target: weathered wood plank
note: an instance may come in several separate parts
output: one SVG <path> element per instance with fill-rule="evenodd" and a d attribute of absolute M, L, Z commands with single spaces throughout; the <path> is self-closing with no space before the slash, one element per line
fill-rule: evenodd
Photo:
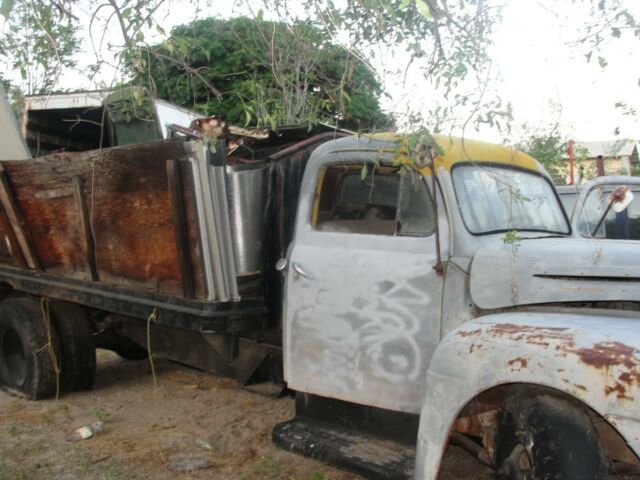
<path fill-rule="evenodd" d="M 20 248 L 21 252 L 25 259 L 28 267 L 33 269 L 42 270 L 42 266 L 34 249 L 33 242 L 20 208 L 17 202 L 6 170 L 0 164 L 0 201 L 7 215 L 10 224 Z"/>
<path fill-rule="evenodd" d="M 193 271 L 189 251 L 189 242 L 184 205 L 181 176 L 179 162 L 176 160 L 169 160 L 167 163 L 167 171 L 169 192 L 175 237 L 183 296 L 186 298 L 194 298 L 194 286 Z"/>
<path fill-rule="evenodd" d="M 79 177 L 73 177 L 72 182 L 73 180 L 74 195 L 79 216 L 80 222 L 80 233 L 82 237 L 83 243 L 84 256 L 86 260 L 86 268 L 89 273 L 89 278 L 93 281 L 99 280 L 96 263 L 95 252 L 95 244 L 91 227 L 88 208 L 86 203 L 83 180 Z"/>
<path fill-rule="evenodd" d="M 184 212 L 186 236 L 184 241 L 187 261 L 192 267 L 193 296 L 200 299 L 204 293 L 199 254 L 197 227 L 194 223 L 192 182 L 184 176 L 186 161 L 183 144 L 179 141 L 162 141 L 88 152 L 54 154 L 24 162 L 2 162 L 10 178 L 16 197 L 34 241 L 38 257 L 47 271 L 76 279 L 98 278 L 101 283 L 137 288 L 183 297 L 182 268 L 180 264 L 166 164 L 167 160 L 178 160 Z M 87 252 L 94 250 L 95 272 L 88 261 Z M 79 206 L 79 190 L 83 193 L 84 207 Z M 74 176 L 83 184 L 81 189 L 74 185 Z M 93 239 L 93 248 L 87 245 Z"/>
<path fill-rule="evenodd" d="M 9 218 L 2 204 L 0 202 L 0 236 L 6 239 L 8 244 L 7 246 L 16 263 L 16 265 L 23 268 L 27 268 L 27 263 L 21 251 L 19 243 L 11 226 Z M 1 256 L 6 258 L 6 254 Z M 2 251 L 3 255 L 6 252 Z"/>

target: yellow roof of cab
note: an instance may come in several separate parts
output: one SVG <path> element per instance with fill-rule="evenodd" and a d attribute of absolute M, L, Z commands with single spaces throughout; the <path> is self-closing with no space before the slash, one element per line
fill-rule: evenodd
<path fill-rule="evenodd" d="M 455 137 L 434 135 L 432 137 L 443 153 L 436 157 L 436 169 L 443 167 L 449 172 L 454 164 L 466 162 L 484 162 L 510 165 L 538 172 L 541 170 L 538 162 L 531 156 L 510 147 L 474 140 Z M 406 144 L 407 135 L 399 133 L 380 133 L 367 136 L 373 139 Z M 407 149 L 402 147 L 396 152 L 400 155 L 405 156 L 409 162 L 407 155 Z M 424 174 L 430 174 L 430 169 L 426 167 L 420 170 Z"/>

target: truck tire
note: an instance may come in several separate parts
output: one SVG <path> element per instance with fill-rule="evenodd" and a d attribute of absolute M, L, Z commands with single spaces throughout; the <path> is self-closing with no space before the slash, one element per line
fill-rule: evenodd
<path fill-rule="evenodd" d="M 51 325 L 49 329 L 44 319 L 38 299 L 31 297 L 5 299 L 0 304 L 0 385 L 23 392 L 30 399 L 36 400 L 54 396 L 57 391 L 57 376 L 54 362 L 49 345 L 49 333 L 51 333 L 53 353 L 57 362 L 59 357 L 59 342 L 55 328 Z"/>
<path fill-rule="evenodd" d="M 572 402 L 553 394 L 537 390 L 532 393 L 531 389 L 519 389 L 508 397 L 498 415 L 498 426 L 496 440 L 496 480 L 546 480 L 551 479 L 574 480 L 600 480 L 607 477 L 607 462 L 597 432 L 585 410 Z"/>
<path fill-rule="evenodd" d="M 87 313 L 84 308 L 79 305 L 67 302 L 57 301 L 51 301 L 49 306 L 53 323 L 60 339 L 61 361 L 61 382 L 63 390 L 68 392 L 92 389 L 95 377 L 96 363 L 96 355 L 91 325 L 87 317 Z"/>

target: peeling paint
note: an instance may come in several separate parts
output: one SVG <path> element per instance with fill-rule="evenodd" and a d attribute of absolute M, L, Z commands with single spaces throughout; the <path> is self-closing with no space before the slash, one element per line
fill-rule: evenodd
<path fill-rule="evenodd" d="M 526 369 L 528 364 L 528 358 L 518 357 L 507 362 L 512 371 L 517 369 L 518 370 Z"/>

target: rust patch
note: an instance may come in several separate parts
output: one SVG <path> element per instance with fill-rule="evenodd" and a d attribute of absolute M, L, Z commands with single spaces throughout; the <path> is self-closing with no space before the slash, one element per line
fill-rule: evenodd
<path fill-rule="evenodd" d="M 518 357 L 508 361 L 508 365 L 510 366 L 512 371 L 515 369 L 520 370 L 526 368 L 527 368 L 528 362 L 528 358 Z"/>
<path fill-rule="evenodd" d="M 463 338 L 471 337 L 472 336 L 476 336 L 480 335 L 481 331 L 480 329 L 476 329 L 478 330 L 468 331 L 459 331 L 455 334 Z"/>
<path fill-rule="evenodd" d="M 607 396 L 615 394 L 618 399 L 633 400 L 628 394 L 627 388 L 640 385 L 640 372 L 638 368 L 640 363 L 637 357 L 638 350 L 620 342 L 600 342 L 589 348 L 582 348 L 574 352 L 584 363 L 597 369 L 605 370 L 608 377 L 613 368 L 623 368 L 627 370 L 618 375 L 618 380 L 614 380 L 612 384 L 605 385 L 604 392 Z"/>
<path fill-rule="evenodd" d="M 556 332 L 562 332 L 568 330 L 568 328 L 562 327 L 541 327 L 526 325 L 519 325 L 508 323 L 501 324 L 495 324 L 489 330 L 495 333 L 528 333 L 545 331 Z"/>
<path fill-rule="evenodd" d="M 573 338 L 570 332 L 567 332 L 568 328 L 558 327 L 541 327 L 526 325 L 519 325 L 506 323 L 504 324 L 498 324 L 491 326 L 488 330 L 488 334 L 496 336 L 508 336 L 515 341 L 522 341 L 534 345 L 546 348 L 550 347 L 552 343 L 556 343 L 555 350 L 564 350 L 572 348 L 574 345 Z"/>
<path fill-rule="evenodd" d="M 590 348 L 584 348 L 580 349 L 575 352 L 582 360 L 585 363 L 596 368 L 607 368 L 620 365 L 630 369 L 638 366 L 638 361 L 635 356 L 638 350 L 619 342 L 601 342 Z"/>
<path fill-rule="evenodd" d="M 625 387 L 617 381 L 612 385 L 605 385 L 604 389 L 605 395 L 609 396 L 615 393 L 618 399 L 622 399 L 631 400 L 632 398 L 627 395 L 627 391 Z"/>

